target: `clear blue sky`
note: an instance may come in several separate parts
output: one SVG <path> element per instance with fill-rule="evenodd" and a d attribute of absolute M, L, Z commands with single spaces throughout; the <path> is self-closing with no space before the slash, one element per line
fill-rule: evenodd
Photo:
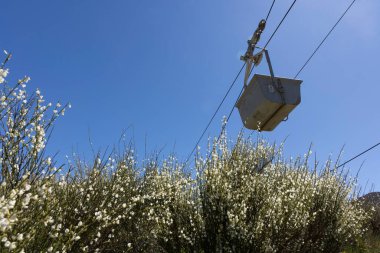
<path fill-rule="evenodd" d="M 40 88 L 47 99 L 51 101 L 71 102 L 73 107 L 57 124 L 49 148 L 50 152 L 60 151 L 60 159 L 74 151 L 90 157 L 88 136 L 92 137 L 95 148 L 104 147 L 116 143 L 123 130 L 128 128 L 127 137 L 134 137 L 139 155 L 144 156 L 145 138 L 148 151 L 154 151 L 164 147 L 164 154 L 170 153 L 174 149 L 181 160 L 186 158 L 242 63 L 238 58 L 246 49 L 246 41 L 251 35 L 260 19 L 264 18 L 272 1 L 237 0 L 135 1 L 116 0 L 112 1 L 69 0 L 61 1 L 15 1 L 2 2 L 0 19 L 1 25 L 0 48 L 13 52 L 14 56 L 10 65 L 13 78 L 28 75 L 32 77 L 31 88 Z M 334 159 L 345 144 L 344 160 L 380 141 L 380 84 L 378 80 L 380 49 L 380 3 L 375 0 L 359 0 L 299 78 L 304 80 L 302 87 L 302 103 L 290 116 L 289 121 L 280 125 L 274 132 L 262 134 L 270 141 L 282 142 L 287 136 L 285 150 L 288 157 L 305 153 L 311 142 L 319 160 L 324 161 L 331 153 Z M 269 47 L 275 75 L 293 77 L 302 64 L 351 1 L 347 0 L 299 0 Z M 360 176 L 360 183 L 377 184 L 376 189 L 380 191 L 380 149 L 376 149 L 347 166 L 354 171 L 365 161 Z M 242 85 L 241 78 L 207 134 L 213 137 L 219 133 L 221 118 L 228 113 Z M 292 1 L 277 1 L 261 42 L 266 40 Z M 234 138 L 243 125 L 236 110 L 228 125 L 229 136 Z M 267 69 L 264 63 L 256 72 L 266 74 Z M 200 145 L 206 149 L 206 139 Z"/>

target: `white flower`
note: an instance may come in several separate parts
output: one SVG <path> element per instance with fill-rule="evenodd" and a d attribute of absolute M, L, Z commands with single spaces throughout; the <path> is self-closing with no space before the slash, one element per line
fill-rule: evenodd
<path fill-rule="evenodd" d="M 9 200 L 8 207 L 9 209 L 13 209 L 15 205 L 16 201 L 17 200 L 11 200 L 10 202 Z"/>
<path fill-rule="evenodd" d="M 0 75 L 1 77 L 6 78 L 9 72 L 9 69 L 4 69 L 0 68 Z"/>
<path fill-rule="evenodd" d="M 23 239 L 24 238 L 22 233 L 18 233 L 20 234 L 17 234 L 17 239 L 18 241 L 22 241 Z"/>
<path fill-rule="evenodd" d="M 9 248 L 11 245 L 12 244 L 8 241 L 7 240 L 4 244 L 5 247 Z"/>
<path fill-rule="evenodd" d="M 24 188 L 26 190 L 24 191 L 29 191 L 31 189 L 31 185 L 27 183 Z"/>
<path fill-rule="evenodd" d="M 0 221 L 0 228 L 2 231 L 6 230 L 9 225 L 9 220 L 5 218 L 2 218 Z M 4 241 L 4 238 L 3 239 Z"/>
<path fill-rule="evenodd" d="M 27 208 L 29 204 L 30 200 L 30 195 L 32 194 L 27 194 L 23 200 L 22 201 L 22 206 L 25 208 Z"/>
<path fill-rule="evenodd" d="M 16 248 L 16 242 L 12 242 L 10 246 L 11 251 L 12 250 Z"/>

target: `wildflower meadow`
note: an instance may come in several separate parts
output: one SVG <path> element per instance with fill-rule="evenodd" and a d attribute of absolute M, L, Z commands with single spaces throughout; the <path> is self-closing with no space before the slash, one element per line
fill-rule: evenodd
<path fill-rule="evenodd" d="M 194 159 L 194 166 L 188 166 L 172 155 L 163 160 L 154 155 L 146 161 L 138 161 L 132 144 L 126 142 L 121 149 L 108 154 L 96 154 L 92 161 L 85 161 L 76 156 L 72 163 L 63 167 L 46 154 L 46 145 L 56 120 L 71 106 L 46 102 L 39 89 L 29 89 L 29 78 L 25 77 L 13 83 L 8 78 L 7 62 L 11 59 L 8 53 L 0 69 L 1 96 L 0 113 L 0 149 L 0 252 L 230 252 L 340 252 L 347 246 L 355 247 L 365 234 L 371 213 L 363 209 L 357 201 L 356 180 L 330 160 L 322 165 L 310 161 L 309 153 L 296 159 L 286 159 L 282 151 L 283 147 L 270 144 L 261 138 L 253 139 L 242 134 L 234 141 L 230 141 L 225 131 L 220 139 L 211 142 L 208 153 L 204 155 L 198 153 Z"/>

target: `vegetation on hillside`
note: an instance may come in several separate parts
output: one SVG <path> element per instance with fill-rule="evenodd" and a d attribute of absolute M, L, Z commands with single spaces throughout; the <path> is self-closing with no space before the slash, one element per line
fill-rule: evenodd
<path fill-rule="evenodd" d="M 339 252 L 347 245 L 357 246 L 365 233 L 369 215 L 355 199 L 354 180 L 328 160 L 319 170 L 316 164 L 309 164 L 308 154 L 304 157 L 288 161 L 281 155 L 282 147 L 275 147 L 260 139 L 254 141 L 241 135 L 235 143 L 229 143 L 225 133 L 219 141 L 212 144 L 208 155 L 204 159 L 199 154 L 195 160 L 194 174 L 173 156 L 161 161 L 155 157 L 142 163 L 137 162 L 132 146 L 126 144 L 123 149 L 106 156 L 97 155 L 92 162 L 85 162 L 78 158 L 66 168 L 57 167 L 53 160 L 45 154 L 45 145 L 52 126 L 59 115 L 63 114 L 66 107 L 46 103 L 39 90 L 29 96 L 26 90 L 27 77 L 19 81 L 12 87 L 5 81 L 8 71 L 3 64 L 0 71 L 2 85 L 0 111 L 1 168 L 0 183 L 0 252 Z"/>

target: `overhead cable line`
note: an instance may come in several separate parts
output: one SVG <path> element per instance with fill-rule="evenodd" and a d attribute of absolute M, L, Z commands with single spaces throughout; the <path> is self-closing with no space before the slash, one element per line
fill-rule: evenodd
<path fill-rule="evenodd" d="M 210 126 L 216 115 L 220 109 L 226 98 L 235 84 L 242 71 L 246 65 L 246 63 L 244 63 L 233 81 L 227 91 L 222 100 L 218 106 L 216 110 L 206 126 L 200 137 L 196 143 L 194 147 L 191 152 L 187 158 L 185 162 L 186 165 L 187 163 L 195 151 L 206 132 Z M 276 0 L 273 0 L 273 1 L 266 17 L 266 21 L 267 21 L 271 13 L 271 12 Z M 242 92 L 241 90 L 241 92 L 240 95 Z"/>
<path fill-rule="evenodd" d="M 268 21 L 270 15 L 273 7 L 275 3 L 276 0 L 273 0 L 273 1 L 267 15 L 265 20 Z"/>
<path fill-rule="evenodd" d="M 270 37 L 264 47 L 264 49 L 267 47 L 282 24 L 292 9 L 295 4 L 297 0 L 294 0 L 293 2 L 287 11 L 278 25 L 275 30 Z"/>
<path fill-rule="evenodd" d="M 294 0 L 290 7 L 289 7 L 287 11 L 274 31 L 271 35 L 270 37 L 263 48 L 264 49 L 267 47 L 275 35 L 286 18 L 294 6 L 297 0 Z M 244 90 L 244 87 L 243 87 L 237 99 L 232 108 L 232 109 L 227 118 L 227 123 L 232 113 L 233 109 L 235 108 L 236 104 Z M 274 0 L 268 14 L 267 18 L 268 18 L 272 9 L 275 0 Z M 252 73 L 255 66 L 256 65 L 253 65 L 250 71 L 249 75 Z"/>
<path fill-rule="evenodd" d="M 356 1 L 357 0 L 353 0 L 351 3 L 340 17 L 333 27 L 330 30 L 324 38 L 311 55 L 300 69 L 295 76 L 294 78 L 295 80 L 298 76 L 308 64 L 310 61 L 314 56 L 320 48 L 324 43 L 326 40 L 334 30 L 343 18 L 351 8 Z"/>
<path fill-rule="evenodd" d="M 287 11 L 284 15 L 280 22 L 266 43 L 263 49 L 264 51 L 269 44 L 275 35 L 286 18 L 294 6 L 297 0 L 294 0 L 290 7 L 289 7 Z M 237 98 L 232 108 L 229 113 L 229 114 L 224 124 L 223 123 L 222 129 L 217 140 L 217 142 L 219 141 L 231 116 L 236 105 L 236 104 L 238 101 L 244 90 L 244 86 L 243 86 L 238 97 Z M 272 5 L 268 13 L 268 18 L 273 6 L 273 5 L 275 1 L 273 1 Z M 249 75 L 250 76 L 255 66 L 254 64 L 250 70 Z"/>
<path fill-rule="evenodd" d="M 275 35 L 292 9 L 297 1 L 298 0 L 294 0 L 281 20 L 274 31 L 271 35 L 270 37 L 263 48 L 262 49 L 262 50 L 266 50 L 267 45 L 268 46 Z M 268 18 L 271 12 L 273 6 L 275 2 L 275 0 L 272 3 L 272 5 L 268 13 L 267 18 Z M 249 77 L 252 72 L 254 68 L 254 65 L 250 71 Z M 242 90 L 237 100 L 235 101 L 237 102 L 240 97 L 241 93 L 242 95 Z"/>
<path fill-rule="evenodd" d="M 364 151 L 348 160 L 345 162 L 339 165 L 337 168 L 339 168 L 347 164 L 361 156 L 375 148 L 380 145 L 380 142 L 378 143 Z"/>
<path fill-rule="evenodd" d="M 198 146 L 200 142 L 204 136 L 209 127 L 214 119 L 220 108 L 224 102 L 229 93 L 235 84 L 237 80 L 240 75 L 246 64 L 244 63 L 233 81 L 230 86 L 216 110 L 211 118 L 208 123 L 206 127 L 199 138 L 195 145 L 193 149 L 187 158 L 185 162 L 186 165 L 187 163 L 191 157 Z"/>

